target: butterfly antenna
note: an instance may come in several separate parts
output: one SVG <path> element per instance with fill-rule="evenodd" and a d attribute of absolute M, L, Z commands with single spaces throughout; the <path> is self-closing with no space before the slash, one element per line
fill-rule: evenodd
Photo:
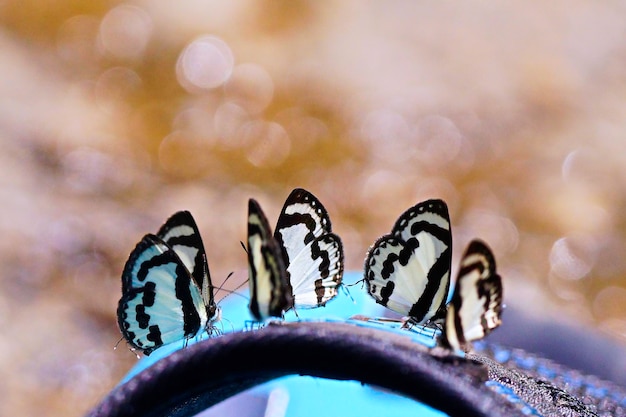
<path fill-rule="evenodd" d="M 135 355 L 137 359 L 141 359 L 141 356 L 137 353 L 135 348 L 130 346 L 131 345 L 127 344 L 128 348 L 129 351 L 135 354 Z M 123 336 L 119 341 L 115 344 L 113 349 L 115 350 L 117 349 L 119 344 L 124 338 Z"/>
<path fill-rule="evenodd" d="M 231 271 L 219 287 L 213 286 L 213 287 L 216 291 L 215 290 L 216 295 L 219 291 L 222 291 L 227 293 L 221 300 L 220 298 L 220 302 L 230 295 L 233 294 L 237 295 L 249 301 L 248 297 L 242 294 L 237 292 L 241 287 L 247 283 L 247 280 L 242 283 L 232 290 L 228 290 L 224 288 L 223 288 L 226 283 L 230 277 L 235 273 Z"/>
<path fill-rule="evenodd" d="M 233 290 L 229 290 L 222 288 L 221 287 L 221 291 L 228 293 L 221 299 L 220 298 L 220 302 L 227 298 L 228 296 L 232 295 L 236 295 L 248 301 L 249 301 L 249 297 L 248 297 L 245 295 L 237 292 L 236 293 L 237 289 Z"/>
<path fill-rule="evenodd" d="M 227 291 L 223 288 L 226 283 L 227 283 L 228 279 L 232 276 L 234 272 L 230 272 L 224 280 L 220 286 L 215 288 L 216 289 L 215 294 L 216 294 L 220 291 Z"/>
<path fill-rule="evenodd" d="M 363 289 L 365 284 L 365 278 L 361 278 L 361 279 L 351 284 L 342 284 L 342 286 L 349 287 L 356 286 L 354 285 L 361 284 L 361 289 Z"/>
<path fill-rule="evenodd" d="M 233 276 L 234 272 L 235 271 L 231 271 L 227 276 L 224 281 L 223 280 L 222 286 L 226 283 L 231 276 Z"/>
<path fill-rule="evenodd" d="M 228 295 L 233 294 L 240 296 L 249 301 L 249 298 L 242 294 L 237 292 L 240 289 L 249 282 L 247 280 L 243 282 L 234 289 L 232 290 L 228 290 L 221 288 L 222 291 L 228 292 L 227 296 L 226 296 L 222 299 L 226 298 Z M 229 276 L 233 274 L 232 271 L 231 274 Z"/>
<path fill-rule="evenodd" d="M 242 288 L 242 287 L 248 283 L 248 280 L 247 280 L 243 282 L 232 291 L 237 291 Z"/>
<path fill-rule="evenodd" d="M 124 337 L 122 336 L 115 345 L 114 344 L 113 350 L 117 350 L 119 344 L 123 339 L 124 341 Z"/>
<path fill-rule="evenodd" d="M 243 249 L 246 253 L 247 255 L 248 253 L 248 251 L 244 243 L 242 242 L 244 241 L 240 241 L 240 243 Z"/>
<path fill-rule="evenodd" d="M 141 359 L 140 355 L 139 355 L 134 347 L 128 347 L 128 350 L 133 353 L 136 357 L 137 359 Z"/>

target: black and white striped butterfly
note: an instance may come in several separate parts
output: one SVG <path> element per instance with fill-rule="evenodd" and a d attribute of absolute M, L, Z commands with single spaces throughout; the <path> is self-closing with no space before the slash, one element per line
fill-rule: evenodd
<path fill-rule="evenodd" d="M 195 337 L 202 331 L 212 331 L 214 323 L 219 320 L 220 313 L 215 301 L 204 247 L 196 224 L 191 214 L 187 211 L 180 211 L 169 218 L 156 235 L 150 234 L 144 236 L 131 253 L 122 274 L 122 295 L 117 309 L 118 324 L 123 336 L 130 345 L 148 355 L 163 345 Z"/>
<path fill-rule="evenodd" d="M 496 272 L 496 264 L 493 254 L 486 244 L 479 240 L 473 240 L 468 246 L 462 258 L 453 295 L 447 309 L 446 319 L 443 327 L 442 344 L 447 348 L 468 350 L 471 341 L 481 339 L 501 324 L 503 290 L 501 278 Z"/>
<path fill-rule="evenodd" d="M 290 294 L 288 280 L 279 245 L 272 235 L 270 227 L 266 217 L 259 205 L 254 199 L 250 199 L 248 206 L 248 233 L 247 250 L 249 269 L 249 287 L 251 296 L 249 306 L 250 312 L 257 322 L 262 322 L 272 317 L 282 317 L 284 312 L 294 303 Z"/>
<path fill-rule="evenodd" d="M 411 207 L 399 217 L 390 233 L 379 238 L 370 249 L 365 261 L 365 279 L 369 294 L 380 304 L 398 313 L 410 317 L 409 322 L 413 324 L 424 324 L 443 319 L 446 313 L 445 306 L 450 283 L 452 240 L 448 210 L 444 200 L 428 200 Z"/>
<path fill-rule="evenodd" d="M 294 303 L 297 308 L 313 308 L 323 306 L 330 300 L 337 295 L 337 288 L 341 285 L 344 265 L 343 246 L 340 238 L 332 232 L 331 221 L 325 208 L 313 194 L 301 188 L 297 188 L 292 191 L 286 200 L 276 225 L 274 236 L 280 246 L 284 264 L 287 269 L 287 274 Z"/>
<path fill-rule="evenodd" d="M 302 308 L 313 308 L 323 306 L 337 294 L 337 288 L 342 283 L 343 267 L 343 247 L 340 238 L 331 231 L 331 224 L 327 211 L 318 199 L 308 191 L 299 188 L 293 190 L 286 200 L 277 222 L 275 233 L 272 235 L 265 216 L 255 200 L 250 200 L 249 215 L 248 253 L 250 266 L 251 310 L 253 315 L 259 322 L 270 316 L 278 317 L 283 314 L 276 309 L 271 310 L 271 299 L 285 311 L 293 307 Z M 283 290 L 279 271 L 268 273 L 255 254 L 250 252 L 251 240 L 259 247 L 261 241 L 268 246 L 267 254 L 272 254 L 275 246 L 278 250 L 286 277 L 286 286 Z M 258 268 L 251 268 L 255 265 L 262 265 Z M 265 259 L 272 259 L 266 255 Z M 283 298 L 282 291 L 286 293 Z"/>

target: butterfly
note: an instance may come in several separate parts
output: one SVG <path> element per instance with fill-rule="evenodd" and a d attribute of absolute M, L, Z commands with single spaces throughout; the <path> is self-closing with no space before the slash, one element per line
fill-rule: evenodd
<path fill-rule="evenodd" d="M 427 200 L 416 205 L 405 211 L 397 220 L 390 234 L 382 235 L 369 250 L 365 261 L 364 276 L 369 294 L 380 304 L 398 313 L 409 317 L 409 324 L 425 324 L 444 319 L 446 312 L 446 300 L 450 283 L 452 240 L 447 204 L 441 200 Z"/>
<path fill-rule="evenodd" d="M 249 306 L 250 312 L 257 322 L 262 322 L 272 317 L 282 317 L 285 310 L 293 304 L 293 300 L 290 294 L 288 278 L 278 242 L 273 237 L 266 217 L 256 200 L 250 198 L 248 206 L 248 229 L 247 248 L 249 271 L 249 287 L 251 296 Z"/>
<path fill-rule="evenodd" d="M 337 287 L 341 285 L 344 265 L 343 248 L 341 239 L 331 231 L 331 223 L 326 209 L 314 195 L 304 189 L 298 188 L 292 191 L 286 200 L 279 216 L 273 236 L 266 218 L 257 202 L 251 199 L 249 204 L 248 235 L 248 252 L 250 269 L 251 309 L 252 314 L 259 322 L 268 317 L 281 317 L 283 312 L 293 307 L 304 308 L 313 308 L 323 306 L 337 294 Z M 250 250 L 254 245 L 258 247 L 266 246 L 266 250 L 254 252 Z M 280 259 L 280 263 L 274 260 L 275 255 Z"/>
<path fill-rule="evenodd" d="M 215 302 L 205 251 L 197 226 L 191 214 L 187 211 L 179 211 L 169 218 L 156 234 L 146 234 L 131 253 L 125 265 L 122 275 L 122 295 L 119 301 L 117 312 L 118 324 L 123 336 L 130 345 L 148 355 L 161 346 L 182 340 L 187 340 L 196 336 L 202 331 L 212 331 L 214 323 L 219 320 L 221 314 Z"/>
<path fill-rule="evenodd" d="M 496 272 L 496 266 L 494 257 L 488 246 L 480 240 L 473 240 L 468 246 L 461 260 L 457 281 L 452 298 L 448 306 L 445 322 L 443 327 L 442 344 L 447 348 L 468 350 L 470 341 L 481 339 L 501 324 L 503 290 L 501 278 Z"/>
<path fill-rule="evenodd" d="M 337 295 L 337 289 L 342 281 L 344 262 L 343 248 L 341 240 L 336 234 L 332 233 L 330 218 L 325 208 L 313 194 L 301 188 L 296 188 L 290 194 L 285 202 L 277 222 L 274 235 L 280 246 L 283 262 L 287 269 L 291 295 L 295 306 L 299 308 L 313 308 L 323 306 L 330 300 Z"/>

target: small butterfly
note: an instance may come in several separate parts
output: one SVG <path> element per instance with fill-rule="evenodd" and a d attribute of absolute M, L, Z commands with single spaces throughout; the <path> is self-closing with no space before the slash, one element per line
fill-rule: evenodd
<path fill-rule="evenodd" d="M 364 276 L 369 294 L 380 304 L 398 313 L 410 317 L 409 322 L 413 324 L 425 324 L 443 319 L 446 313 L 446 300 L 450 283 L 452 240 L 447 204 L 441 200 L 427 200 L 410 208 L 399 217 L 390 233 L 379 238 L 370 249 L 365 261 Z"/>
<path fill-rule="evenodd" d="M 191 214 L 187 211 L 180 211 L 169 218 L 156 235 L 150 234 L 144 236 L 131 253 L 122 274 L 122 295 L 117 309 L 118 324 L 123 336 L 130 345 L 148 355 L 161 346 L 182 340 L 192 339 L 202 331 L 212 332 L 214 323 L 219 320 L 221 314 L 215 302 L 205 251 L 197 226 Z"/>
<path fill-rule="evenodd" d="M 337 295 L 337 289 L 342 281 L 344 262 L 343 248 L 341 240 L 336 234 L 332 233 L 330 218 L 325 208 L 313 194 L 301 188 L 297 188 L 292 191 L 286 200 L 276 225 L 274 236 L 280 245 L 283 262 L 287 269 L 287 274 L 294 303 L 297 308 L 313 308 L 323 306 L 330 300 Z"/>
<path fill-rule="evenodd" d="M 454 292 L 448 307 L 441 341 L 444 346 L 456 350 L 461 349 L 465 350 L 469 349 L 471 341 L 481 339 L 501 324 L 503 290 L 501 278 L 496 272 L 496 264 L 493 254 L 486 244 L 478 240 L 473 240 L 468 246 L 462 258 Z"/>
<path fill-rule="evenodd" d="M 249 309 L 256 322 L 262 322 L 272 317 L 282 317 L 285 310 L 293 304 L 293 300 L 290 294 L 288 280 L 279 245 L 272 235 L 270 227 L 266 217 L 259 205 L 254 199 L 250 199 L 248 206 L 248 234 L 247 249 L 249 269 L 250 300 Z"/>

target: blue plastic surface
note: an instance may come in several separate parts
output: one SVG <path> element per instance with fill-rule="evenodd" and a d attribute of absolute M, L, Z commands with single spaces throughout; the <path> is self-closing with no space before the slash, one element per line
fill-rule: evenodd
<path fill-rule="evenodd" d="M 326 417 L 354 415 L 372 415 L 399 416 L 414 415 L 431 417 L 447 415 L 411 399 L 354 381 L 339 381 L 303 376 L 289 376 L 263 384 L 241 393 L 203 412 L 201 416 L 241 415 L 252 416 L 273 416 Z M 379 317 L 391 313 L 373 301 L 359 283 L 352 287 L 341 288 L 338 295 L 324 307 L 313 309 L 302 309 L 297 311 L 298 317 L 292 310 L 285 315 L 285 321 L 345 321 L 356 314 L 371 317 Z M 222 326 L 225 333 L 244 330 L 251 319 L 247 306 L 247 301 L 242 297 L 228 296 L 218 304 L 222 309 Z M 352 322 L 362 326 L 383 328 L 391 332 L 397 333 L 428 346 L 434 346 L 435 340 L 432 329 L 417 328 L 412 331 L 400 330 L 400 324 L 357 321 Z M 183 347 L 183 341 L 159 348 L 148 357 L 142 358 L 123 379 L 122 383 L 153 364 L 162 358 Z M 353 272 L 344 274 L 344 284 L 352 284 L 362 279 L 362 274 Z M 195 339 L 187 343 L 196 343 Z M 204 334 L 199 340 L 208 336 Z"/>

